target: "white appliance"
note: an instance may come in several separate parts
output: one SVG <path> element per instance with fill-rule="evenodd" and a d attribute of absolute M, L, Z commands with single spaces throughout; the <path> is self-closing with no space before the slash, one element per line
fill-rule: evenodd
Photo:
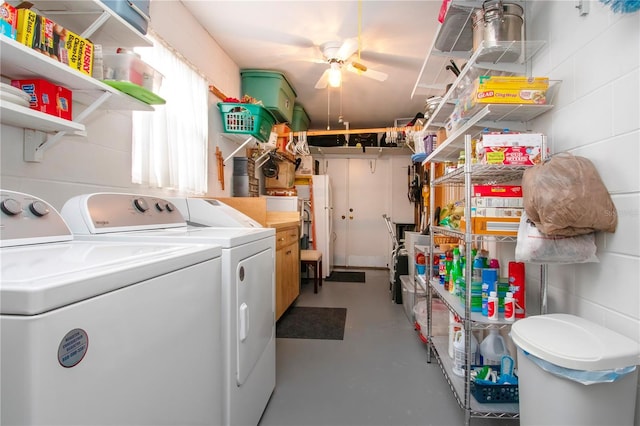
<path fill-rule="evenodd" d="M 215 227 L 239 227 L 262 228 L 261 224 L 243 213 L 218 200 L 206 198 L 181 198 L 171 197 L 166 199 L 173 203 L 180 211 L 187 222 L 199 223 L 199 218 L 206 217 L 208 226 Z"/>
<path fill-rule="evenodd" d="M 60 215 L 52 206 L 37 197 L 16 192 L 0 190 L 0 248 L 2 279 L 0 286 L 0 335 L 1 425 L 169 425 L 174 424 L 208 425 L 221 423 L 221 376 L 219 347 L 221 342 L 219 273 L 221 266 L 221 248 L 213 245 L 130 242 L 99 242 L 77 241 Z"/>
<path fill-rule="evenodd" d="M 332 196 L 330 180 L 328 175 L 312 175 L 312 202 L 314 237 L 314 248 L 322 252 L 323 278 L 329 276 L 333 267 L 334 240 L 333 233 L 333 211 Z"/>
<path fill-rule="evenodd" d="M 128 194 L 98 193 L 75 197 L 66 202 L 61 212 L 77 238 L 107 241 L 139 241 L 215 243 L 222 247 L 222 313 L 223 405 L 223 424 L 240 426 L 257 425 L 275 387 L 275 230 L 271 228 L 221 228 L 188 226 L 180 212 L 173 203 L 161 198 Z"/>

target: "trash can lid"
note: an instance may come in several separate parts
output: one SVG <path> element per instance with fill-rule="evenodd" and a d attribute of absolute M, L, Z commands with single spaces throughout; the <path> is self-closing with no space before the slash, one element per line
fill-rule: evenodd
<path fill-rule="evenodd" d="M 566 314 L 549 314 L 529 317 L 515 322 L 511 329 L 511 337 L 514 343 L 523 350 L 537 357 L 562 367 L 579 370 L 593 371 L 627 367 L 640 364 L 640 343 L 626 337 L 620 334 L 577 316 Z"/>

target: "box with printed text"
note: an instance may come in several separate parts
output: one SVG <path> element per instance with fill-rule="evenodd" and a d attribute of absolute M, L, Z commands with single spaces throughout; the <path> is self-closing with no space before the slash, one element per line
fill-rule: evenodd
<path fill-rule="evenodd" d="M 42 112 L 72 121 L 72 92 L 68 89 L 64 87 L 56 85 L 44 79 L 26 79 L 24 80 L 12 80 L 11 84 L 27 93 L 31 96 L 30 103 L 30 108 L 34 110 Z"/>

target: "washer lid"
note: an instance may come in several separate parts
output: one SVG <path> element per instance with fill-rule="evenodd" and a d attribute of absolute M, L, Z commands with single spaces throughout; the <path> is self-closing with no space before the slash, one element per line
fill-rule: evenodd
<path fill-rule="evenodd" d="M 221 256 L 221 248 L 215 245 L 185 244 L 169 244 L 134 242 L 94 242 L 73 241 L 66 242 L 2 248 L 1 257 L 0 314 L 34 315 L 97 296 L 153 278 L 167 274 Z"/>
<path fill-rule="evenodd" d="M 587 371 L 606 370 L 631 366 L 640 364 L 640 342 L 636 342 L 620 334 L 577 316 L 566 314 L 550 314 L 529 317 L 515 322 L 511 329 L 511 338 L 516 345 L 523 350 L 537 357 L 562 367 Z"/>

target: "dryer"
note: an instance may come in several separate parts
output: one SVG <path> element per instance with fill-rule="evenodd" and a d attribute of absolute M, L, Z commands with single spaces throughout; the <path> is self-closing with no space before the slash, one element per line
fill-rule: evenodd
<path fill-rule="evenodd" d="M 75 238 L 96 241 L 146 241 L 211 243 L 220 245 L 222 249 L 222 284 L 223 388 L 223 424 L 240 426 L 257 425 L 275 387 L 275 230 L 271 228 L 220 228 L 196 226 L 188 226 L 182 215 L 173 203 L 161 198 L 131 194 L 97 193 L 75 197 L 66 202 L 61 212 L 74 233 Z"/>
<path fill-rule="evenodd" d="M 205 224 L 212 227 L 238 227 L 261 228 L 261 224 L 247 215 L 224 203 L 218 200 L 209 198 L 187 198 L 171 197 L 167 199 L 172 202 L 180 211 L 187 222 L 194 225 Z"/>
<path fill-rule="evenodd" d="M 58 212 L 44 200 L 19 192 L 0 190 L 0 249 L 2 280 L 0 284 L 0 336 L 1 424 L 22 425 L 174 425 L 178 424 L 207 425 L 220 423 L 222 418 L 220 353 L 221 329 L 219 313 L 221 294 L 219 280 L 221 265 L 221 248 L 216 245 L 132 242 L 99 242 L 77 241 Z"/>

